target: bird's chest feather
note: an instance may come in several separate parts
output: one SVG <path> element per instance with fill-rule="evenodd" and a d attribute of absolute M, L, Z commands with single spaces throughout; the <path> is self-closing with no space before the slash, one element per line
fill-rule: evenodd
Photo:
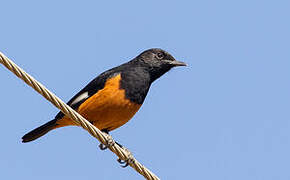
<path fill-rule="evenodd" d="M 119 74 L 107 80 L 103 89 L 100 90 L 95 94 L 89 98 L 82 104 L 78 107 L 78 112 L 97 127 L 102 130 L 107 129 L 109 131 L 119 127 L 129 121 L 139 109 L 142 105 L 132 101 L 126 97 L 126 89 L 120 88 L 121 82 L 121 74 Z"/>

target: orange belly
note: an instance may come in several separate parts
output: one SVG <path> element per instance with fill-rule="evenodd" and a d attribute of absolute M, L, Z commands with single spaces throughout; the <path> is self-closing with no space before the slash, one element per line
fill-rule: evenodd
<path fill-rule="evenodd" d="M 100 90 L 95 94 L 89 98 L 83 103 L 79 107 L 77 110 L 81 115 L 89 121 L 95 126 L 101 130 L 105 129 L 110 131 L 117 128 L 121 126 L 130 120 L 139 109 L 141 106 L 141 104 L 137 104 L 132 102 L 125 97 L 125 90 L 120 88 L 120 84 L 121 76 L 120 74 L 108 80 L 105 84 L 104 88 Z M 57 121 L 57 127 L 61 127 L 71 125 L 77 125 L 71 120 L 66 116 L 61 119 Z"/>

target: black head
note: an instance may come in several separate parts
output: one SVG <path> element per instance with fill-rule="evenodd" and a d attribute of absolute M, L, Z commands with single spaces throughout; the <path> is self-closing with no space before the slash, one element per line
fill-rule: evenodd
<path fill-rule="evenodd" d="M 163 50 L 158 48 L 153 48 L 155 49 L 149 49 L 143 52 L 138 56 L 135 59 L 135 61 L 139 61 L 137 62 L 143 65 L 141 66 L 146 66 L 150 74 L 152 81 L 156 80 L 158 78 L 168 71 L 172 68 L 178 66 L 185 66 L 187 65 L 183 62 L 175 60 L 175 58 L 167 52 Z"/>

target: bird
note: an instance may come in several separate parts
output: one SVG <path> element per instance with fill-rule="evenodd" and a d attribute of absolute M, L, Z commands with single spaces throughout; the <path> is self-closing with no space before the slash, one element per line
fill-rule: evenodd
<path fill-rule="evenodd" d="M 181 66 L 186 66 L 186 63 L 177 60 L 166 51 L 159 48 L 154 48 L 146 50 L 131 60 L 125 63 L 104 72 L 99 75 L 89 83 L 67 102 L 68 105 L 75 110 L 85 118 L 92 124 L 103 132 L 109 134 L 109 132 L 118 128 L 128 122 L 140 108 L 144 101 L 152 83 L 164 74 L 174 67 Z M 24 143 L 32 141 L 44 135 L 50 131 L 61 127 L 70 126 L 77 126 L 76 123 L 60 111 L 55 117 L 54 119 L 31 131 L 22 137 L 22 142 Z"/>

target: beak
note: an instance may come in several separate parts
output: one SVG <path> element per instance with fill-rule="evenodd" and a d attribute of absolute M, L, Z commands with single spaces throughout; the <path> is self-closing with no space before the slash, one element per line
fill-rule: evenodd
<path fill-rule="evenodd" d="M 176 61 L 171 61 L 170 64 L 174 66 L 187 66 L 187 64 L 183 62 L 175 60 Z"/>

